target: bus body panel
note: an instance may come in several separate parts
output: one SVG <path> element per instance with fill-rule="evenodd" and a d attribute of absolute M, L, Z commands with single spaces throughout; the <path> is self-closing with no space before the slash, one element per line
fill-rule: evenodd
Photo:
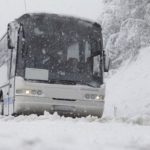
<path fill-rule="evenodd" d="M 25 81 L 20 77 L 16 77 L 15 81 L 16 83 L 16 91 L 19 90 L 34 90 L 38 91 L 38 90 L 42 91 L 42 94 L 38 96 L 39 95 L 28 93 L 16 93 L 15 100 L 14 113 L 18 114 L 23 113 L 29 114 L 32 113 L 42 114 L 45 112 L 43 111 L 53 112 L 58 111 L 56 112 L 62 111 L 60 112 L 64 114 L 66 113 L 80 115 L 82 116 L 91 115 L 101 116 L 104 108 L 104 99 L 97 100 L 87 99 L 85 97 L 86 94 L 95 95 L 99 95 L 104 96 L 105 94 L 105 89 L 104 85 L 100 88 L 94 88 L 83 85 L 70 85 L 52 84 L 34 83 L 29 81 Z"/>
<path fill-rule="evenodd" d="M 3 99 L 1 103 L 1 114 L 7 115 L 11 115 L 12 114 L 14 110 L 15 90 L 15 80 L 16 62 L 17 47 L 18 33 L 18 29 L 20 28 L 17 28 L 14 26 L 13 30 L 11 30 L 12 33 L 16 33 L 15 34 L 11 34 L 13 39 L 14 39 L 15 44 L 13 48 L 11 49 L 8 48 L 8 33 L 9 31 L 6 33 L 0 41 L 0 78 L 1 76 L 0 85 L 0 89 L 2 92 L 3 93 L 2 98 Z M 17 25 L 19 25 L 18 23 Z"/>
<path fill-rule="evenodd" d="M 68 115 L 81 116 L 89 116 L 89 115 L 101 117 L 103 113 L 104 107 L 104 101 L 92 101 L 78 100 L 74 101 L 64 100 L 55 100 L 48 98 L 42 97 L 36 97 L 20 96 L 16 96 L 14 109 L 14 113 L 17 114 L 33 114 L 33 113 L 41 115 L 42 113 L 43 115 L 45 111 L 48 112 L 52 113 L 56 112 L 60 114 Z"/>

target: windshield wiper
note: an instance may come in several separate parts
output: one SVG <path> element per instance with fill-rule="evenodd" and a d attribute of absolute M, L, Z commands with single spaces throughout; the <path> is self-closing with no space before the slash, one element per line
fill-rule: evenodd
<path fill-rule="evenodd" d="M 66 80 L 61 80 L 54 79 L 50 80 L 50 83 L 57 84 L 71 85 L 76 85 L 77 84 L 82 85 L 86 85 L 90 87 L 96 88 L 98 86 L 95 86 L 89 83 L 85 82 L 76 81 Z"/>
<path fill-rule="evenodd" d="M 96 86 L 94 86 L 88 83 L 84 82 L 82 83 L 77 83 L 81 85 L 86 85 L 90 87 L 96 88 Z"/>

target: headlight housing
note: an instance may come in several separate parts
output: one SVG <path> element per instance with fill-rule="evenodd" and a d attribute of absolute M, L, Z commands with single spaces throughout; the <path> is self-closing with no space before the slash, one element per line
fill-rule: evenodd
<path fill-rule="evenodd" d="M 103 101 L 104 99 L 104 95 L 91 94 L 87 93 L 88 94 L 84 94 L 86 95 L 84 96 L 86 100 L 99 100 Z"/>
<path fill-rule="evenodd" d="M 17 89 L 16 91 L 16 95 L 20 95 L 33 96 L 42 96 L 43 94 L 42 90 L 32 89 Z"/>

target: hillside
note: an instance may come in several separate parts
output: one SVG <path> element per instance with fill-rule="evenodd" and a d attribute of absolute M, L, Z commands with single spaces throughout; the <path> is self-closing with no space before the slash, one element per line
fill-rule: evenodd
<path fill-rule="evenodd" d="M 138 55 L 140 49 L 145 47 L 150 46 L 150 1 L 148 0 L 141 1 L 139 0 L 103 0 L 105 4 L 104 11 L 100 16 L 99 19 L 102 25 L 103 29 L 104 45 L 106 50 L 109 51 L 112 63 L 111 69 L 112 68 L 118 68 L 121 64 L 124 61 L 128 59 L 132 59 Z"/>

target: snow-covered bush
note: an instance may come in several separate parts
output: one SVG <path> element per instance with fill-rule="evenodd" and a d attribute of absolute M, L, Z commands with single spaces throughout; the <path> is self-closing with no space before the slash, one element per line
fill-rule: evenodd
<path fill-rule="evenodd" d="M 138 51 L 141 47 L 145 47 L 148 45 L 150 45 L 150 26 L 143 20 L 130 18 L 123 22 L 118 33 L 112 34 L 109 38 L 107 42 L 106 49 L 110 52 L 110 56 L 114 67 L 118 67 L 122 61 L 135 56 L 138 52 Z"/>
<path fill-rule="evenodd" d="M 137 55 L 139 48 L 144 47 L 150 45 L 150 0 L 143 0 L 145 1 L 137 0 L 104 0 L 105 6 L 106 6 L 105 10 L 100 18 L 100 21 L 102 25 L 103 31 L 104 43 L 105 49 L 109 51 L 110 53 L 111 58 L 112 62 L 112 67 L 115 68 L 119 66 L 122 62 L 122 61 Z"/>
<path fill-rule="evenodd" d="M 146 22 L 150 25 L 150 2 L 146 7 L 145 11 L 146 9 L 146 12 L 144 18 Z"/>

